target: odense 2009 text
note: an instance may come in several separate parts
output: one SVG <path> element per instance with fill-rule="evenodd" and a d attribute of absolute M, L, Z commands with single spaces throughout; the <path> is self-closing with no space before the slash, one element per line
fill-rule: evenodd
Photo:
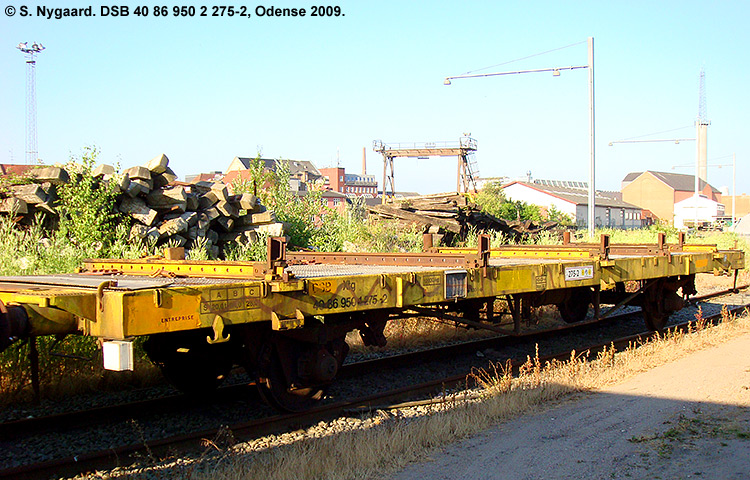
<path fill-rule="evenodd" d="M 314 5 L 308 8 L 286 8 L 259 5 L 252 9 L 246 6 L 171 6 L 154 6 L 150 7 L 145 5 L 135 7 L 121 6 L 101 7 L 101 16 L 129 16 L 131 13 L 136 16 L 145 16 L 164 17 L 168 16 L 181 17 L 193 17 L 197 16 L 204 17 L 210 16 L 215 17 L 249 17 L 253 15 L 260 17 L 334 17 L 345 16 L 340 6 L 334 6 Z"/>

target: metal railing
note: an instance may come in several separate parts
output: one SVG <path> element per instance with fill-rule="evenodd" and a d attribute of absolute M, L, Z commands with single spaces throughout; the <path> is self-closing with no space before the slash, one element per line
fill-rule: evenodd
<path fill-rule="evenodd" d="M 467 136 L 462 136 L 459 141 L 427 142 L 404 142 L 384 144 L 380 139 L 373 142 L 373 151 L 382 152 L 392 150 L 423 149 L 425 150 L 434 149 L 456 149 L 477 150 L 477 140 Z"/>

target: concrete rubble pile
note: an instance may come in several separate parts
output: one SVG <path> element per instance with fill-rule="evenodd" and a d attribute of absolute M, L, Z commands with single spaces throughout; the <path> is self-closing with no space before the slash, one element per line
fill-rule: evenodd
<path fill-rule="evenodd" d="M 443 193 L 405 198 L 392 203 L 367 207 L 370 213 L 380 218 L 393 220 L 403 224 L 415 224 L 423 228 L 424 233 L 434 234 L 433 244 L 437 245 L 441 240 L 445 245 L 451 243 L 454 238 L 464 238 L 471 229 L 481 232 L 496 231 L 504 233 L 510 240 L 517 241 L 526 236 L 533 235 L 559 227 L 556 222 L 547 222 L 540 225 L 530 221 L 507 221 L 483 212 L 464 195 L 456 193 Z"/>
<path fill-rule="evenodd" d="M 217 258 L 221 247 L 230 243 L 244 244 L 256 241 L 261 233 L 273 236 L 284 235 L 283 223 L 277 222 L 274 213 L 262 206 L 256 196 L 249 194 L 230 195 L 224 183 L 199 182 L 190 184 L 177 181 L 177 177 L 168 165 L 169 159 L 163 153 L 141 166 L 134 166 L 118 174 L 111 165 L 99 165 L 91 173 L 99 182 L 115 182 L 121 193 L 116 199 L 116 209 L 131 220 L 130 238 L 160 245 L 192 247 L 204 246 Z M 28 221 L 40 211 L 56 217 L 57 190 L 58 186 L 75 180 L 75 173 L 70 173 L 61 167 L 53 166 L 31 169 L 27 175 L 32 183 L 10 186 L 0 202 L 0 212 L 15 215 L 19 221 Z"/>

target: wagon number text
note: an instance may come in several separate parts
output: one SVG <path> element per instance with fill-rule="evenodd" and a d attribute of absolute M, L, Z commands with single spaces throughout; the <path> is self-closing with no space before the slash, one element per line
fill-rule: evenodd
<path fill-rule="evenodd" d="M 585 279 L 589 279 L 593 278 L 593 266 L 581 266 L 577 267 L 567 267 L 565 270 L 565 280 L 568 281 L 580 280 Z"/>
<path fill-rule="evenodd" d="M 373 306 L 385 304 L 388 298 L 387 294 L 383 294 L 379 296 L 375 295 L 368 295 L 360 297 L 333 297 L 329 299 L 320 299 L 314 301 L 314 309 L 325 309 L 352 308 L 358 306 Z"/>

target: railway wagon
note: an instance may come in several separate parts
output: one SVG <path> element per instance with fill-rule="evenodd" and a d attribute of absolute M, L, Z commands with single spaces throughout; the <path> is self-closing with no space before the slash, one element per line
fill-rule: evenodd
<path fill-rule="evenodd" d="M 625 304 L 640 305 L 648 328 L 661 330 L 671 313 L 682 308 L 685 297 L 694 294 L 696 273 L 734 274 L 745 265 L 743 251 L 719 250 L 716 246 L 686 244 L 682 235 L 676 244 L 667 244 L 662 234 L 655 245 L 611 245 L 606 235 L 597 243 L 571 243 L 568 235 L 561 246 L 507 246 L 490 249 L 489 238 L 481 235 L 476 249 L 434 248 L 426 235 L 423 253 L 378 254 L 287 252 L 285 238 L 269 238 L 267 262 L 189 261 L 179 249 L 165 251 L 165 257 L 134 260 L 87 260 L 76 274 L 0 277 L 0 351 L 18 340 L 30 338 L 33 371 L 36 336 L 75 334 L 94 336 L 101 340 L 105 368 L 115 370 L 133 369 L 133 338 L 149 336 L 143 347 L 168 380 L 186 392 L 203 392 L 217 387 L 233 366 L 242 365 L 255 380 L 265 400 L 281 410 L 304 411 L 321 399 L 347 355 L 346 333 L 357 329 L 365 345 L 382 347 L 388 341 L 383 332 L 387 321 L 417 315 L 440 318 L 509 335 L 517 335 L 535 307 L 555 304 L 566 322 L 584 321 L 592 305 L 594 318 L 604 318 Z"/>

